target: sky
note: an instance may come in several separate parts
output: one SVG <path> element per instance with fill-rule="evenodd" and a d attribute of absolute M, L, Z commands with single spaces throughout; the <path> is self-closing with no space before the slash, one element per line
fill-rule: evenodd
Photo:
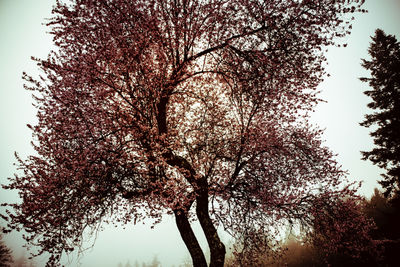
<path fill-rule="evenodd" d="M 369 135 L 370 130 L 358 125 L 369 111 L 366 106 L 370 99 L 362 93 L 370 87 L 357 78 L 370 75 L 360 66 L 361 58 L 369 59 L 367 51 L 372 36 L 377 28 L 383 29 L 386 33 L 395 35 L 400 41 L 400 0 L 366 0 L 364 8 L 368 10 L 368 14 L 357 14 L 354 22 L 352 34 L 346 38 L 347 48 L 331 48 L 327 54 L 328 64 L 327 70 L 330 74 L 320 86 L 320 97 L 327 101 L 318 105 L 312 119 L 317 124 L 325 130 L 323 137 L 326 145 L 337 154 L 337 160 L 348 173 L 349 179 L 353 181 L 364 181 L 360 193 L 369 198 L 372 194 L 380 177 L 381 170 L 367 161 L 362 161 L 360 151 L 369 151 L 373 146 L 373 141 Z M 14 155 L 15 150 L 23 157 L 34 152 L 30 144 L 32 134 L 25 124 L 35 124 L 36 118 L 30 92 L 23 89 L 22 72 L 37 73 L 37 68 L 30 58 L 32 56 L 44 58 L 52 48 L 52 37 L 47 33 L 48 29 L 43 24 L 46 18 L 51 17 L 51 8 L 55 0 L 0 0 L 0 171 L 0 183 L 6 183 L 16 170 L 13 164 L 15 160 Z M 151 229 L 151 224 L 129 225 L 124 229 L 107 226 L 98 234 L 94 247 L 79 256 L 75 255 L 63 259 L 65 266 L 101 267 L 116 266 L 120 263 L 149 262 L 156 256 L 163 266 L 177 266 L 191 260 L 171 217 L 166 217 L 163 222 Z M 9 234 L 3 238 L 13 251 L 16 258 L 23 255 L 22 240 L 18 234 Z M 16 193 L 0 190 L 0 202 L 18 199 Z M 35 260 L 37 267 L 45 266 L 45 259 L 41 258 Z M 206 240 L 200 235 L 199 237 L 204 246 Z M 222 236 L 223 241 L 228 242 L 228 237 Z M 195 229 L 199 229 L 199 225 L 195 225 Z M 5 222 L 0 221 L 0 226 Z"/>

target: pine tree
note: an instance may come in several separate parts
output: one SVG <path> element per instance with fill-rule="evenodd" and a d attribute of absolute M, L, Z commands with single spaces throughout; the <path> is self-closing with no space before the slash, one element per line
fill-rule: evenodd
<path fill-rule="evenodd" d="M 0 267 L 9 267 L 12 262 L 11 250 L 6 246 L 2 240 L 2 236 L 0 234 Z"/>
<path fill-rule="evenodd" d="M 398 253 L 400 250 L 400 231 L 399 227 L 400 221 L 400 207 L 396 201 L 390 200 L 384 197 L 382 193 L 376 188 L 374 194 L 366 203 L 364 210 L 366 216 L 374 220 L 376 227 L 371 233 L 372 238 L 373 238 L 379 242 L 383 253 L 382 258 L 381 266 L 398 266 Z"/>
<path fill-rule="evenodd" d="M 368 51 L 371 57 L 370 61 L 363 59 L 362 66 L 371 72 L 371 78 L 361 78 L 361 81 L 368 82 L 372 89 L 364 92 L 367 96 L 371 97 L 373 101 L 367 106 L 375 111 L 371 114 L 367 114 L 364 121 L 359 124 L 366 127 L 377 126 L 377 128 L 371 133 L 376 147 L 369 151 L 362 152 L 364 160 L 370 160 L 376 165 L 386 170 L 386 173 L 382 174 L 383 178 L 380 183 L 385 190 L 386 197 L 399 195 L 400 177 L 400 45 L 396 38 L 392 35 L 388 35 L 383 31 L 377 28 Z"/>

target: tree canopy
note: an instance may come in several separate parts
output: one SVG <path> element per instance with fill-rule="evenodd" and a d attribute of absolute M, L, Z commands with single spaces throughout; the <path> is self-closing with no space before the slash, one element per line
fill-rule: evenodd
<path fill-rule="evenodd" d="M 10 204 L 13 209 L 8 211 L 8 229 L 26 230 L 25 240 L 51 254 L 48 265 L 58 264 L 63 252 L 68 252 L 81 245 L 84 231 L 97 229 L 101 222 L 132 223 L 147 217 L 158 219 L 165 213 L 173 214 L 182 238 L 191 254 L 194 266 L 207 266 L 206 260 L 190 225 L 192 219 L 198 219 L 210 247 L 210 266 L 224 266 L 225 248 L 218 235 L 216 225 L 220 225 L 249 248 L 262 243 L 264 237 L 274 239 L 272 228 L 289 222 L 312 226 L 320 203 L 334 206 L 342 195 L 354 196 L 354 191 L 342 185 L 343 174 L 329 149 L 322 145 L 320 137 L 321 131 L 308 123 L 308 116 L 318 101 L 316 89 L 325 74 L 323 67 L 325 48 L 349 33 L 351 13 L 358 12 L 363 1 L 339 0 L 269 0 L 265 1 L 253 0 L 75 0 L 64 3 L 58 0 L 53 11 L 54 16 L 49 23 L 57 49 L 49 54 L 47 59 L 34 59 L 43 73 L 40 77 L 32 77 L 25 73 L 26 88 L 33 91 L 37 109 L 38 125 L 31 126 L 36 153 L 25 159 L 18 158 L 20 171 L 4 188 L 17 189 L 23 202 Z"/>
<path fill-rule="evenodd" d="M 400 230 L 398 226 L 400 222 L 400 206 L 397 198 L 395 199 L 388 199 L 376 188 L 374 194 L 369 201 L 367 201 L 363 212 L 370 218 L 372 218 L 376 226 L 376 228 L 371 231 L 371 237 L 378 241 L 380 244 L 383 256 L 382 265 L 389 266 L 394 266 L 398 265 L 398 252 L 400 249 Z"/>
<path fill-rule="evenodd" d="M 366 127 L 377 126 L 376 130 L 372 131 L 371 135 L 374 139 L 375 148 L 370 151 L 362 152 L 364 160 L 369 160 L 387 171 L 382 175 L 384 179 L 380 183 L 385 190 L 385 196 L 399 195 L 400 177 L 400 136 L 399 132 L 400 126 L 400 44 L 393 35 L 388 35 L 380 29 L 377 29 L 370 45 L 368 52 L 371 57 L 370 61 L 363 59 L 362 66 L 371 72 L 371 78 L 361 78 L 362 81 L 367 82 L 372 88 L 364 93 L 373 99 L 367 106 L 375 112 L 366 115 L 364 121 L 360 124 Z"/>

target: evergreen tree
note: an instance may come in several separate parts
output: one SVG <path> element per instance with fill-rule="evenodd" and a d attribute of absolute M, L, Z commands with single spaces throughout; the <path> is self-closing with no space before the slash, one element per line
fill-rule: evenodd
<path fill-rule="evenodd" d="M 398 266 L 398 253 L 400 250 L 400 231 L 399 227 L 400 221 L 400 208 L 395 201 L 390 201 L 382 195 L 382 193 L 376 188 L 375 192 L 369 201 L 366 201 L 364 212 L 366 216 L 374 220 L 376 227 L 371 233 L 372 238 L 379 241 L 380 245 L 383 250 L 381 266 Z"/>
<path fill-rule="evenodd" d="M 365 212 L 366 216 L 373 219 L 376 225 L 376 229 L 371 233 L 374 239 L 382 240 L 389 239 L 393 240 L 398 239 L 400 240 L 400 230 L 398 226 L 400 223 L 400 209 L 386 198 L 382 194 L 378 189 L 375 189 L 374 195 L 372 196 L 370 200 L 366 202 L 364 214 Z"/>
<path fill-rule="evenodd" d="M 11 250 L 6 246 L 2 240 L 2 236 L 0 234 L 0 267 L 9 267 L 12 262 Z"/>
<path fill-rule="evenodd" d="M 368 51 L 371 57 L 370 61 L 363 59 L 362 66 L 371 72 L 371 78 L 361 78 L 361 81 L 368 82 L 373 89 L 363 92 L 373 99 L 367 106 L 375 111 L 371 114 L 367 114 L 364 121 L 360 125 L 367 127 L 373 126 L 377 126 L 376 130 L 371 133 L 376 147 L 369 151 L 362 152 L 364 160 L 371 160 L 374 164 L 387 171 L 380 182 L 385 190 L 385 197 L 398 195 L 400 182 L 400 82 L 400 45 L 396 38 L 392 35 L 388 35 L 383 31 L 377 28 Z"/>

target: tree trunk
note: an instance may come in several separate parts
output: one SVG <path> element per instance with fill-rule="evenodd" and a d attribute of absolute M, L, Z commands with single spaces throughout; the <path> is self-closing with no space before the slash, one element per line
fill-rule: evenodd
<path fill-rule="evenodd" d="M 202 189 L 196 199 L 196 213 L 203 231 L 206 237 L 210 250 L 210 267 L 224 267 L 225 255 L 226 251 L 223 243 L 221 242 L 216 229 L 209 215 L 208 202 L 208 189 L 207 185 L 203 185 Z"/>
<path fill-rule="evenodd" d="M 207 263 L 203 252 L 193 231 L 190 224 L 186 213 L 182 210 L 174 210 L 175 217 L 177 226 L 183 240 L 190 253 L 194 267 L 207 267 Z"/>

